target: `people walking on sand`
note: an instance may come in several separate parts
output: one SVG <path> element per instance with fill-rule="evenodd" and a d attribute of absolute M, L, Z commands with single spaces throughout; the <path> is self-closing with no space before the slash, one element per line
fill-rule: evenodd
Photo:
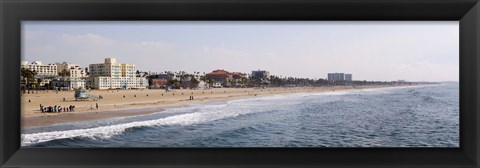
<path fill-rule="evenodd" d="M 40 109 L 41 113 L 44 113 L 44 109 L 41 103 L 40 105 Z"/>
<path fill-rule="evenodd" d="M 96 105 L 96 109 L 100 108 L 99 107 L 97 102 Z"/>

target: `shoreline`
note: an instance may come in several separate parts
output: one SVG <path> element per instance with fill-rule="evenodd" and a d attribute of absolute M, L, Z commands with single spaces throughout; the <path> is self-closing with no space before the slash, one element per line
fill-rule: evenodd
<path fill-rule="evenodd" d="M 418 86 L 426 86 L 424 85 L 372 85 L 368 86 L 358 86 L 354 87 L 350 86 L 312 87 L 295 87 L 287 88 L 283 87 L 261 88 L 217 88 L 201 90 L 188 90 L 186 89 L 167 92 L 163 90 L 110 90 L 94 90 L 89 92 L 96 95 L 101 94 L 105 98 L 97 101 L 75 101 L 71 98 L 64 101 L 61 97 L 65 98 L 69 93 L 73 96 L 73 91 L 47 92 L 35 94 L 22 95 L 22 106 L 21 125 L 26 128 L 31 127 L 38 127 L 71 122 L 91 121 L 95 120 L 144 115 L 150 114 L 163 111 L 167 108 L 173 108 L 188 105 L 195 103 L 203 103 L 215 101 L 224 101 L 255 97 L 260 97 L 298 93 L 320 93 L 350 90 L 405 87 Z M 39 109 L 35 109 L 33 102 L 37 102 L 44 103 L 44 107 L 50 104 L 58 104 L 62 106 L 67 106 L 74 103 L 78 110 L 74 112 L 48 113 L 41 113 Z M 99 109 L 93 109 L 92 106 L 95 107 L 95 103 L 99 103 Z M 189 96 L 194 96 L 194 100 L 189 100 Z M 57 102 L 51 97 L 56 97 Z"/>

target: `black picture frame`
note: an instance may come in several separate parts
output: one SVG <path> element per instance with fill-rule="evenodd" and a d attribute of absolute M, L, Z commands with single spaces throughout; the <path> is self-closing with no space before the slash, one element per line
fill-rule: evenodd
<path fill-rule="evenodd" d="M 0 0 L 0 53 L 0 167 L 453 167 L 476 168 L 480 167 L 480 136 L 479 132 L 480 118 L 478 104 L 479 100 L 480 14 L 480 5 L 478 0 L 303 0 L 147 0 L 116 0 Z M 363 21 L 434 21 L 451 20 L 460 21 L 460 148 L 104 148 L 20 148 L 20 78 L 21 33 L 20 24 L 25 20 L 193 20 L 232 20 L 236 21 L 249 20 L 295 20 L 344 21 L 348 20 Z"/>

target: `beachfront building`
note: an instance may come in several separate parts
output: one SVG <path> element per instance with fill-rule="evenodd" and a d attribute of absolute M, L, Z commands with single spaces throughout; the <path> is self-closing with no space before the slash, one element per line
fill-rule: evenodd
<path fill-rule="evenodd" d="M 160 79 L 150 78 L 148 79 L 149 87 L 150 89 L 154 89 L 163 88 L 166 86 L 167 86 L 168 81 L 165 79 Z"/>
<path fill-rule="evenodd" d="M 83 78 L 62 77 L 61 77 L 59 78 L 53 79 L 50 84 L 52 88 L 62 90 L 67 90 L 84 89 L 86 86 L 86 80 Z"/>
<path fill-rule="evenodd" d="M 57 67 L 58 74 L 59 73 L 65 71 L 69 73 L 69 77 L 74 78 L 80 78 L 87 77 L 87 73 L 86 73 L 85 69 L 81 68 L 80 65 L 76 64 L 74 64 L 66 62 L 61 62 L 63 63 L 56 63 Z"/>
<path fill-rule="evenodd" d="M 212 83 L 211 87 L 216 88 L 222 88 L 222 82 L 216 82 Z"/>
<path fill-rule="evenodd" d="M 170 71 L 166 71 L 168 72 L 153 75 L 154 78 L 159 79 L 164 79 L 168 81 L 175 80 L 180 80 L 178 76 L 174 73 Z"/>
<path fill-rule="evenodd" d="M 345 74 L 345 81 L 352 81 L 352 74 Z"/>
<path fill-rule="evenodd" d="M 246 75 L 245 73 L 237 72 L 233 72 L 231 73 L 232 75 L 232 85 L 235 87 L 241 87 L 245 85 L 246 79 Z"/>
<path fill-rule="evenodd" d="M 56 64 L 44 64 L 43 65 L 41 61 L 35 61 L 30 63 L 27 61 L 21 61 L 21 68 L 23 69 L 27 69 L 34 72 L 35 74 L 34 78 L 32 82 L 35 87 L 48 87 L 52 79 L 58 75 L 57 66 Z M 26 79 L 21 78 L 21 82 L 22 86 L 26 86 Z"/>
<path fill-rule="evenodd" d="M 162 73 L 155 73 L 147 76 L 147 77 L 149 84 L 149 88 L 163 88 L 167 86 L 172 80 L 175 80 L 180 81 L 180 79 L 177 75 L 176 73 L 170 71 L 166 71 Z M 175 85 L 177 84 L 176 82 Z"/>
<path fill-rule="evenodd" d="M 256 71 L 252 71 L 252 74 L 251 74 L 253 78 L 255 78 L 265 80 L 269 80 L 270 76 L 270 72 L 268 71 L 262 70 L 258 70 Z"/>
<path fill-rule="evenodd" d="M 256 71 L 252 71 L 251 78 L 253 79 L 252 82 L 255 85 L 261 85 L 270 84 L 270 72 L 265 70 L 258 70 Z"/>
<path fill-rule="evenodd" d="M 345 74 L 343 73 L 328 73 L 328 81 L 344 81 L 345 79 Z"/>
<path fill-rule="evenodd" d="M 146 88 L 148 85 L 148 80 L 144 77 L 136 77 L 136 68 L 134 64 L 121 64 L 117 62 L 115 58 L 106 58 L 104 63 L 94 64 L 90 64 L 89 67 L 90 74 L 87 83 L 90 88 L 97 89 L 121 89 Z"/>
<path fill-rule="evenodd" d="M 40 61 L 35 61 L 30 63 L 26 61 L 22 61 L 21 63 L 21 67 L 35 72 L 37 74 L 35 75 L 44 76 L 54 76 L 58 75 L 57 66 L 56 64 L 42 64 L 42 62 Z"/>
<path fill-rule="evenodd" d="M 219 84 L 222 86 L 230 86 L 230 85 L 233 80 L 233 74 L 225 70 L 221 69 L 218 69 L 206 74 L 206 78 L 209 79 L 213 80 L 213 86 L 217 86 Z"/>

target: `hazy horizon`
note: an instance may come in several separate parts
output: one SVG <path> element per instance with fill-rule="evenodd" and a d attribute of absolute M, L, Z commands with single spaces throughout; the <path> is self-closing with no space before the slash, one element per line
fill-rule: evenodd
<path fill-rule="evenodd" d="M 150 21 L 146 22 L 132 21 L 113 22 L 89 21 L 23 21 L 22 26 L 22 61 L 42 61 L 42 63 L 71 62 L 88 68 L 88 64 L 101 63 L 108 57 L 116 58 L 118 62 L 136 64 L 137 70 L 156 72 L 172 71 L 201 72 L 207 73 L 217 69 L 248 73 L 258 69 L 270 71 L 271 75 L 311 78 L 326 78 L 328 72 L 351 73 L 354 80 L 383 81 L 405 80 L 410 81 L 459 81 L 459 22 L 455 21 L 375 22 L 327 22 L 323 21 L 301 22 L 295 21 L 279 22 L 209 21 Z"/>

